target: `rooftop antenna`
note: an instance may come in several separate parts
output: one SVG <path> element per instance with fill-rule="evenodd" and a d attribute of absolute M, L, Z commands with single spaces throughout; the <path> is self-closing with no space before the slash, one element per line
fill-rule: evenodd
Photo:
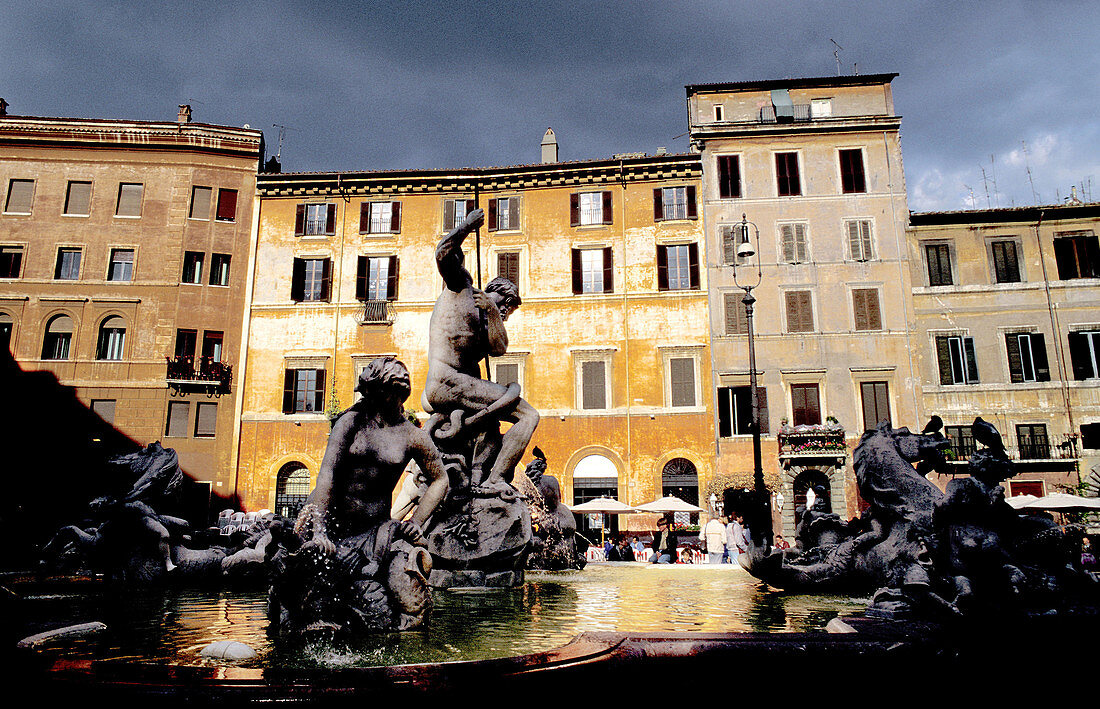
<path fill-rule="evenodd" d="M 1025 168 L 1033 196 L 1033 200 L 1036 205 L 1040 204 L 1040 198 L 1035 188 L 1033 177 L 1029 164 L 1029 152 L 1027 146 L 1026 141 L 1021 141 L 1022 149 L 1025 159 Z"/>
<path fill-rule="evenodd" d="M 1000 198 L 1000 194 L 997 185 L 995 173 L 995 157 L 992 153 L 990 156 L 991 166 L 991 181 L 993 188 L 993 193 L 998 209 L 1000 206 L 999 200 Z"/>
<path fill-rule="evenodd" d="M 968 191 L 969 195 L 968 200 L 970 208 L 975 208 L 975 202 L 974 191 L 969 185 L 963 184 L 963 187 Z"/>
<path fill-rule="evenodd" d="M 840 62 L 839 53 L 843 48 L 834 40 L 830 38 L 830 42 L 837 48 L 833 51 L 836 62 L 837 68 L 837 75 L 840 76 L 841 74 L 841 66 Z"/>
<path fill-rule="evenodd" d="M 276 160 L 281 162 L 281 149 L 285 138 L 285 134 L 288 129 L 293 130 L 293 128 L 290 128 L 284 125 L 277 124 L 273 124 L 273 127 L 279 128 L 278 139 L 278 148 L 276 158 Z"/>
<path fill-rule="evenodd" d="M 985 171 L 984 166 L 980 166 L 980 168 L 982 175 L 983 184 L 986 195 L 987 205 L 987 209 L 992 209 L 991 205 L 988 182 L 988 178 Z"/>

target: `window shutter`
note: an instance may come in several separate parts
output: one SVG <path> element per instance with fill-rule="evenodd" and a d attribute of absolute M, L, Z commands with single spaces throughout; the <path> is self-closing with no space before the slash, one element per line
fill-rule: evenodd
<path fill-rule="evenodd" d="M 605 361 L 588 361 L 582 363 L 582 409 L 602 409 L 607 408 L 606 401 L 606 392 Z"/>
<path fill-rule="evenodd" d="M 759 384 L 757 389 L 759 408 L 759 418 L 760 434 L 767 435 L 770 429 L 769 422 L 769 417 L 767 397 L 767 389 Z M 750 395 L 751 397 L 751 388 Z"/>
<path fill-rule="evenodd" d="M 877 289 L 854 289 L 852 293 L 853 297 L 853 306 L 855 318 L 855 330 L 881 330 L 881 315 L 879 306 L 878 293 Z"/>
<path fill-rule="evenodd" d="M 336 211 L 336 203 L 331 203 L 327 205 L 326 224 L 326 235 L 335 235 Z"/>
<path fill-rule="evenodd" d="M 689 257 L 689 267 L 690 289 L 699 289 L 701 284 L 700 275 L 700 269 L 698 247 L 698 243 L 692 243 L 688 245 Z"/>
<path fill-rule="evenodd" d="M 863 261 L 867 259 L 862 248 L 862 241 L 860 231 L 860 222 L 853 221 L 847 223 L 848 229 L 848 235 L 851 258 L 857 261 Z"/>
<path fill-rule="evenodd" d="M 792 263 L 796 262 L 794 225 L 789 224 L 785 224 L 781 226 L 781 240 L 783 257 L 783 261 L 787 263 Z"/>
<path fill-rule="evenodd" d="M 4 210 L 4 212 L 25 214 L 30 213 L 33 199 L 34 185 L 34 180 L 12 179 L 9 183 L 9 187 L 7 199 Z"/>
<path fill-rule="evenodd" d="M 306 205 L 302 204 L 298 204 L 296 207 L 295 228 L 295 236 L 300 236 L 304 234 L 304 229 Z"/>
<path fill-rule="evenodd" d="M 1023 381 L 1023 374 L 1019 342 L 1017 333 L 1007 333 L 1005 336 L 1008 361 L 1010 372 L 1010 381 L 1013 383 L 1018 383 Z"/>
<path fill-rule="evenodd" d="M 806 224 L 795 224 L 793 229 L 794 235 L 795 254 L 797 262 L 804 262 L 808 260 L 808 253 L 806 233 Z"/>
<path fill-rule="evenodd" d="M 731 389 L 728 387 L 719 387 L 717 391 L 719 430 L 719 436 L 723 438 L 732 436 L 733 432 L 732 425 L 733 421 L 732 410 L 732 402 Z"/>
<path fill-rule="evenodd" d="M 695 391 L 694 358 L 674 358 L 669 360 L 671 406 L 695 406 Z"/>
<path fill-rule="evenodd" d="M 455 226 L 455 216 L 456 200 L 448 199 L 444 201 L 443 226 L 443 231 L 448 232 L 452 230 Z"/>
<path fill-rule="evenodd" d="M 657 278 L 658 290 L 668 290 L 668 246 L 659 245 L 657 249 Z"/>
<path fill-rule="evenodd" d="M 321 412 L 325 411 L 325 378 L 326 370 L 319 368 L 316 372 L 316 382 L 314 394 L 314 401 L 313 412 Z"/>
<path fill-rule="evenodd" d="M 370 229 L 370 202 L 362 202 L 361 204 L 359 228 L 359 233 L 368 233 Z"/>
<path fill-rule="evenodd" d="M 788 332 L 811 332 L 814 328 L 813 323 L 811 293 L 807 291 L 793 291 L 785 294 L 786 301 Z"/>
<path fill-rule="evenodd" d="M 201 186 L 193 186 L 189 218 L 194 219 L 206 220 L 209 219 L 212 188 Z"/>
<path fill-rule="evenodd" d="M 731 225 L 723 225 L 719 227 L 722 246 L 723 259 L 723 263 L 727 265 L 732 265 L 736 264 L 737 244 L 735 235 L 737 230 Z"/>
<path fill-rule="evenodd" d="M 1008 241 L 992 242 L 991 247 L 994 263 L 995 278 L 998 283 L 1019 282 L 1020 279 L 1018 261 L 1015 242 Z"/>
<path fill-rule="evenodd" d="M 391 220 L 390 231 L 393 233 L 399 233 L 401 229 L 401 201 L 393 201 L 391 209 Z"/>
<path fill-rule="evenodd" d="M 365 256 L 357 256 L 356 285 L 355 296 L 357 300 L 366 300 L 368 291 L 368 280 L 369 258 Z"/>
<path fill-rule="evenodd" d="M 719 198 L 736 198 L 740 197 L 740 184 L 739 161 L 737 156 L 718 156 L 719 182 Z"/>
<path fill-rule="evenodd" d="M 387 300 L 392 301 L 398 299 L 399 269 L 399 264 L 397 255 L 391 255 L 389 258 L 389 264 L 387 286 Z"/>
<path fill-rule="evenodd" d="M 724 294 L 725 318 L 725 334 L 730 335 L 738 335 L 747 334 L 748 330 L 747 316 L 741 294 L 736 292 L 728 292 Z"/>
<path fill-rule="evenodd" d="M 212 437 L 216 435 L 217 404 L 213 402 L 198 402 L 196 411 L 195 437 Z"/>
<path fill-rule="evenodd" d="M 282 411 L 285 414 L 294 413 L 294 388 L 296 377 L 296 370 L 292 369 L 287 369 L 284 373 L 284 389 Z"/>
<path fill-rule="evenodd" d="M 1100 241 L 1093 233 L 1083 236 L 1085 261 L 1083 268 L 1083 277 L 1087 277 L 1091 278 L 1100 277 Z"/>
<path fill-rule="evenodd" d="M 295 258 L 293 262 L 291 299 L 296 302 L 301 302 L 304 298 L 305 267 L 306 265 L 304 259 Z"/>
<path fill-rule="evenodd" d="M 687 217 L 690 219 L 697 219 L 696 186 L 686 186 L 686 197 Z"/>
<path fill-rule="evenodd" d="M 1033 361 L 1036 375 L 1036 381 L 1050 381 L 1050 373 L 1045 344 L 1045 336 L 1041 333 L 1032 333 L 1030 336 Z"/>
<path fill-rule="evenodd" d="M 935 342 L 941 385 L 948 385 L 954 383 L 951 364 L 949 337 L 945 336 L 936 336 Z"/>
<path fill-rule="evenodd" d="M 977 383 L 980 381 L 977 367 L 975 345 L 972 337 L 964 337 L 963 340 L 966 362 L 967 377 L 966 379 L 967 383 Z"/>
<path fill-rule="evenodd" d="M 91 182 L 84 182 L 75 181 L 69 182 L 68 189 L 67 199 L 65 207 L 65 214 L 71 214 L 84 215 L 90 213 Z"/>
<path fill-rule="evenodd" d="M 603 224 L 613 224 L 612 191 L 604 191 L 602 194 L 602 201 L 603 209 L 602 220 Z"/>
<path fill-rule="evenodd" d="M 1076 251 L 1073 238 L 1055 238 L 1053 242 L 1059 277 L 1060 281 L 1079 277 L 1077 266 Z"/>
<path fill-rule="evenodd" d="M 512 230 L 518 230 L 520 227 L 520 197 L 516 196 L 508 199 L 509 215 L 509 223 L 508 228 Z"/>
<path fill-rule="evenodd" d="M 663 204 L 663 192 L 661 188 L 654 188 L 653 192 L 654 198 L 654 221 L 662 221 L 664 217 Z"/>
<path fill-rule="evenodd" d="M 231 189 L 220 189 L 218 195 L 216 219 L 220 221 L 235 221 L 238 191 Z"/>
<path fill-rule="evenodd" d="M 118 204 L 117 202 L 116 214 L 123 216 L 140 216 L 141 212 L 141 205 L 143 193 L 143 184 L 139 183 L 121 183 L 119 187 Z"/>
<path fill-rule="evenodd" d="M 604 274 L 603 272 L 604 288 L 603 292 L 608 293 L 613 292 L 613 271 L 612 248 L 607 246 L 603 251 Z"/>
<path fill-rule="evenodd" d="M 494 198 L 489 200 L 488 205 L 489 209 L 487 221 L 487 231 L 493 231 L 497 230 L 498 214 L 498 199 Z"/>
<path fill-rule="evenodd" d="M 1068 337 L 1070 356 L 1074 379 L 1078 381 L 1085 380 L 1094 376 L 1091 352 L 1087 334 L 1082 332 L 1070 332 Z"/>
<path fill-rule="evenodd" d="M 322 279 L 320 296 L 319 301 L 326 302 L 330 301 L 331 289 L 332 263 L 330 259 L 322 259 Z"/>
<path fill-rule="evenodd" d="M 582 284 L 581 251 L 578 249 L 572 249 L 571 257 L 572 265 L 572 290 L 574 294 L 579 294 L 583 291 Z"/>
<path fill-rule="evenodd" d="M 580 222 L 579 194 L 575 193 L 570 195 L 570 224 L 574 227 L 579 226 Z"/>

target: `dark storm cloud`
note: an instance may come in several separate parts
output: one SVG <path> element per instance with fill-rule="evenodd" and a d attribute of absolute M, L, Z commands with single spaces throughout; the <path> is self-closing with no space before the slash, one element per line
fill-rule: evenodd
<path fill-rule="evenodd" d="M 274 151 L 278 124 L 288 126 L 283 151 L 285 169 L 298 171 L 501 165 L 536 161 L 541 134 L 551 125 L 559 137 L 562 159 L 600 158 L 624 151 L 687 150 L 684 84 L 836 74 L 833 40 L 840 44 L 843 73 L 898 72 L 894 102 L 903 119 L 903 143 L 911 208 L 952 209 L 987 204 L 1022 204 L 1035 201 L 1025 168 L 1030 167 L 1040 202 L 1067 196 L 1070 186 L 1098 178 L 1097 55 L 1091 47 L 1098 23 L 1094 3 L 1082 2 L 539 2 L 424 3 L 284 2 L 263 3 L 61 2 L 9 3 L 0 10 L 0 91 L 17 114 L 171 120 L 179 103 L 193 103 L 196 121 L 262 127 Z"/>

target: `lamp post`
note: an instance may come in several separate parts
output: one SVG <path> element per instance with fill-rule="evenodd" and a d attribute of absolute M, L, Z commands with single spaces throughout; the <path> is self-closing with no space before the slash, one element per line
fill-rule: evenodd
<path fill-rule="evenodd" d="M 758 257 L 754 274 L 748 263 L 743 264 L 749 272 L 738 279 L 738 262 L 747 261 L 759 252 L 759 228 L 748 220 L 743 212 L 741 223 L 735 226 L 737 247 L 736 255 L 732 262 L 734 284 L 746 292 L 741 301 L 745 304 L 751 392 L 754 475 L 754 496 L 756 500 L 755 511 L 759 516 L 749 524 L 754 544 L 770 550 L 773 539 L 770 496 L 765 486 L 762 468 L 760 428 L 760 403 L 757 379 L 753 318 L 755 299 L 751 292 L 762 282 L 762 268 Z"/>

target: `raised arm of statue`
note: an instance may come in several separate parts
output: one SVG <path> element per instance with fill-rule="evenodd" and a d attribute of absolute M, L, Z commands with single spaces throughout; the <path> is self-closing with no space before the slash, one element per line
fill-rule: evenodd
<path fill-rule="evenodd" d="M 455 292 L 460 292 L 471 284 L 471 278 L 463 263 L 462 244 L 467 236 L 484 222 L 484 210 L 476 209 L 467 214 L 464 220 L 450 232 L 442 238 L 437 247 L 436 254 L 437 267 L 448 289 Z"/>

